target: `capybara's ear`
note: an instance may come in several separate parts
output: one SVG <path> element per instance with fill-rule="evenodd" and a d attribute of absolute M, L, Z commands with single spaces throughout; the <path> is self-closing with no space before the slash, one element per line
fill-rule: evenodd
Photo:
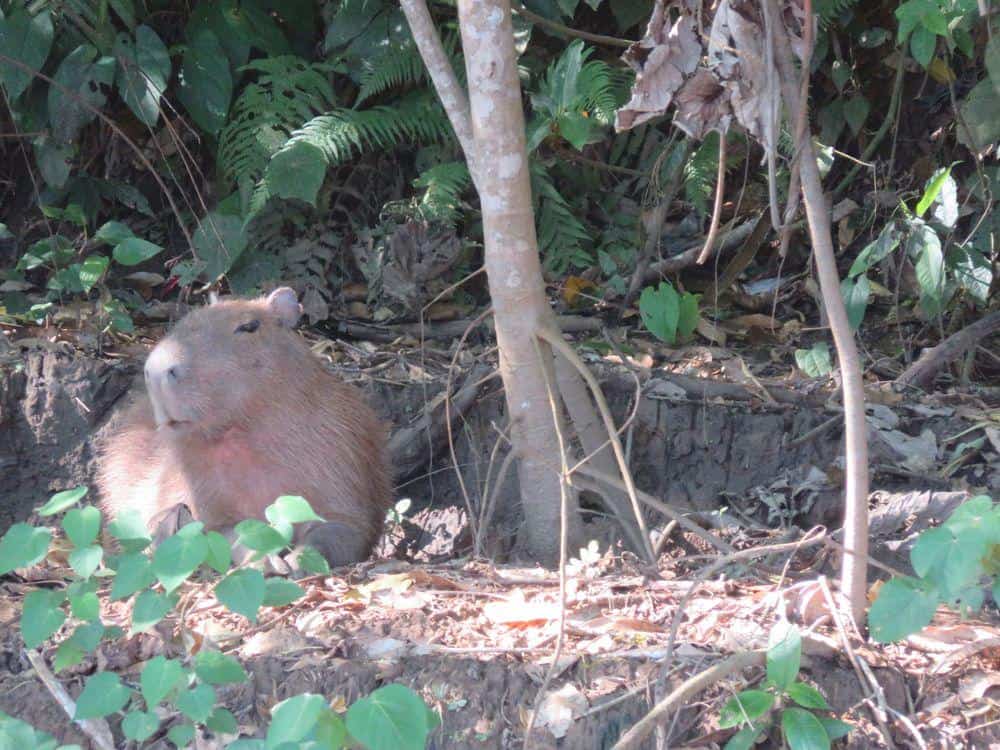
<path fill-rule="evenodd" d="M 268 296 L 266 302 L 269 308 L 277 317 L 281 325 L 291 328 L 296 325 L 302 313 L 302 307 L 294 290 L 288 287 L 280 287 L 271 292 Z"/>

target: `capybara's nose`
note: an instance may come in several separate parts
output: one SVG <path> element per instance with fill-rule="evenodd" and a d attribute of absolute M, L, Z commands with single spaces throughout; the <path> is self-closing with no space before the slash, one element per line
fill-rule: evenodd
<path fill-rule="evenodd" d="M 167 387 L 176 386 L 184 380 L 188 373 L 188 369 L 180 359 L 177 354 L 169 344 L 161 344 L 152 351 L 145 364 L 144 372 L 146 381 L 160 387 Z"/>

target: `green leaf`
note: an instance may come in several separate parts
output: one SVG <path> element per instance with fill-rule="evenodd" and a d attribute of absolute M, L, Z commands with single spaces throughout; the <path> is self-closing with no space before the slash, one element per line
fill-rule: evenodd
<path fill-rule="evenodd" d="M 139 120 L 150 127 L 155 125 L 159 117 L 159 102 L 170 78 L 171 64 L 168 50 L 154 30 L 142 24 L 135 31 L 134 40 L 126 34 L 119 34 L 114 45 L 114 54 L 118 61 L 117 83 L 119 94 Z"/>
<path fill-rule="evenodd" d="M 203 130 L 212 135 L 216 135 L 225 122 L 233 90 L 233 82 L 228 59 L 215 34 L 208 27 L 196 27 L 183 58 L 181 73 L 181 86 L 179 96 L 195 123 Z"/>
<path fill-rule="evenodd" d="M 916 61 L 922 65 L 925 69 L 929 66 L 934 54 L 936 43 L 936 38 L 935 34 L 922 25 L 915 30 L 910 40 L 910 45 L 911 53 Z"/>
<path fill-rule="evenodd" d="M 724 750 L 751 750 L 756 746 L 758 738 L 763 734 L 763 729 L 755 727 L 746 727 L 733 735 L 724 747 Z"/>
<path fill-rule="evenodd" d="M 170 741 L 178 748 L 185 748 L 191 743 L 195 735 L 195 729 L 193 725 L 186 723 L 175 725 L 168 731 L 167 736 Z"/>
<path fill-rule="evenodd" d="M 119 244 L 125 240 L 135 236 L 131 229 L 126 225 L 117 221 L 108 221 L 98 229 L 94 236 L 94 240 L 114 246 Z"/>
<path fill-rule="evenodd" d="M 826 731 L 829 739 L 831 743 L 847 735 L 855 728 L 854 725 L 832 718 L 819 716 L 818 719 Z"/>
<path fill-rule="evenodd" d="M 835 60 L 832 64 L 831 69 L 831 76 L 833 81 L 839 92 L 842 92 L 846 84 L 850 79 L 852 72 L 850 65 L 843 61 L 839 60 Z"/>
<path fill-rule="evenodd" d="M 200 684 L 190 690 L 182 692 L 176 700 L 176 706 L 182 713 L 196 723 L 203 723 L 211 715 L 216 699 L 215 691 L 210 685 Z"/>
<path fill-rule="evenodd" d="M 84 579 L 90 578 L 100 565 L 104 553 L 103 548 L 99 545 L 90 545 L 86 547 L 78 547 L 69 554 L 68 561 L 72 569 Z"/>
<path fill-rule="evenodd" d="M 25 65 L 29 70 L 4 62 L 0 63 L 0 81 L 6 90 L 9 101 L 17 99 L 29 85 L 33 77 L 32 71 L 40 72 L 50 53 L 54 33 L 50 10 L 43 10 L 32 17 L 24 8 L 16 8 L 7 19 L 0 19 L 0 55 Z"/>
<path fill-rule="evenodd" d="M 160 246 L 137 237 L 131 237 L 124 240 L 114 247 L 113 254 L 114 260 L 122 265 L 129 266 L 137 265 L 157 255 L 164 249 Z"/>
<path fill-rule="evenodd" d="M 296 743 L 305 738 L 314 727 L 320 715 L 328 706 L 325 698 L 320 695 L 302 693 L 279 703 L 271 710 L 271 723 L 268 729 L 265 741 L 265 749 L 272 750 L 283 743 Z"/>
<path fill-rule="evenodd" d="M 143 670 L 140 679 L 140 688 L 147 707 L 150 711 L 169 695 L 185 679 L 185 674 L 180 662 L 168 659 L 161 655 L 149 660 Z"/>
<path fill-rule="evenodd" d="M 893 252 L 899 244 L 900 239 L 894 223 L 889 221 L 883 228 L 876 240 L 865 247 L 855 260 L 848 272 L 848 277 L 853 277 L 865 273 L 871 268 Z"/>
<path fill-rule="evenodd" d="M 69 600 L 72 615 L 77 619 L 90 622 L 95 622 L 99 620 L 100 614 L 100 601 L 95 591 L 91 590 L 85 590 L 75 594 L 69 589 Z M 85 582 L 92 584 L 94 582 Z"/>
<path fill-rule="evenodd" d="M 911 551 L 911 560 L 918 575 L 933 582 L 945 598 L 973 584 L 982 572 L 981 561 L 988 550 L 988 540 L 982 536 L 973 534 L 955 535 L 951 529 L 943 527 L 928 529 L 920 534 Z"/>
<path fill-rule="evenodd" d="M 170 596 L 147 589 L 137 596 L 133 606 L 132 623 L 132 634 L 148 631 L 165 616 L 176 603 L 176 596 Z"/>
<path fill-rule="evenodd" d="M 677 332 L 680 339 L 685 340 L 689 338 L 696 329 L 699 317 L 698 310 L 700 296 L 686 292 L 679 298 L 679 315 L 677 327 Z"/>
<path fill-rule="evenodd" d="M 98 281 L 102 278 L 108 267 L 110 262 L 106 256 L 94 254 L 87 257 L 81 265 L 79 276 L 84 292 L 89 292 Z"/>
<path fill-rule="evenodd" d="M 858 38 L 859 43 L 862 47 L 872 49 L 880 46 L 886 42 L 890 36 L 890 32 L 882 27 L 873 27 L 862 32 Z"/>
<path fill-rule="evenodd" d="M 946 181 L 950 176 L 951 170 L 951 166 L 938 169 L 927 182 L 925 186 L 924 192 L 916 207 L 915 212 L 918 217 L 922 218 L 928 209 L 937 199 Z"/>
<path fill-rule="evenodd" d="M 582 151 L 584 147 L 601 136 L 594 125 L 594 121 L 586 116 L 581 112 L 564 112 L 557 120 L 560 135 L 568 141 L 577 151 Z"/>
<path fill-rule="evenodd" d="M 747 722 L 753 721 L 770 711 L 774 703 L 775 697 L 772 693 L 761 690 L 746 690 L 731 698 L 723 707 L 720 713 L 719 726 L 723 729 L 739 726 Z"/>
<path fill-rule="evenodd" d="M 883 585 L 869 612 L 869 619 L 871 636 L 877 643 L 886 643 L 902 639 L 917 632 L 930 623 L 939 603 L 939 593 L 930 583 L 910 578 L 893 578 Z"/>
<path fill-rule="evenodd" d="M 807 684 L 801 682 L 797 682 L 788 687 L 787 693 L 796 703 L 804 708 L 822 710 L 832 710 L 822 694 L 815 688 Z"/>
<path fill-rule="evenodd" d="M 288 199 L 298 199 L 315 206 L 317 195 L 325 178 L 327 166 L 327 159 L 320 148 L 306 141 L 298 141 L 278 151 L 270 160 L 265 171 L 264 182 L 272 195 Z"/>
<path fill-rule="evenodd" d="M 936 232 L 929 226 L 921 224 L 911 231 L 907 244 L 907 249 L 911 256 L 916 256 L 915 270 L 917 279 L 922 295 L 922 302 L 926 299 L 932 308 L 934 303 L 942 300 L 944 291 L 944 259 L 940 240 Z"/>
<path fill-rule="evenodd" d="M 38 510 L 39 515 L 45 517 L 56 514 L 70 507 L 78 502 L 86 496 L 88 489 L 85 485 L 70 490 L 62 491 L 53 495 L 47 503 Z"/>
<path fill-rule="evenodd" d="M 801 657 L 801 637 L 798 628 L 785 622 L 779 622 L 773 626 L 770 635 L 766 662 L 767 676 L 770 682 L 782 690 L 787 690 L 795 681 L 799 672 Z"/>
<path fill-rule="evenodd" d="M 256 519 L 249 519 L 239 522 L 235 527 L 238 542 L 249 549 L 266 554 L 271 554 L 277 552 L 286 547 L 287 542 L 282 534 L 275 528 Z"/>
<path fill-rule="evenodd" d="M 644 325 L 655 337 L 668 344 L 675 343 L 677 336 L 677 329 L 680 316 L 680 297 L 669 282 L 663 281 L 657 288 L 647 287 L 640 296 L 639 305 L 640 315 Z"/>
<path fill-rule="evenodd" d="M 222 734 L 236 734 L 239 730 L 238 723 L 234 715 L 228 710 L 221 707 L 216 707 L 205 722 L 205 726 L 214 732 Z M 336 747 L 333 744 L 328 747 Z"/>
<path fill-rule="evenodd" d="M 269 522 L 276 525 L 282 522 L 290 524 L 302 523 L 312 521 L 325 521 L 312 508 L 306 499 L 300 496 L 281 496 L 265 509 L 265 516 Z"/>
<path fill-rule="evenodd" d="M 62 591 L 37 590 L 28 593 L 24 599 L 21 620 L 22 635 L 27 648 L 36 648 L 55 633 L 66 620 L 66 613 L 60 608 L 66 596 Z"/>
<path fill-rule="evenodd" d="M 227 273 L 246 248 L 248 241 L 242 219 L 238 216 L 211 212 L 203 218 L 193 236 L 193 243 L 199 259 L 206 264 L 202 274 L 205 279 L 212 281 Z"/>
<path fill-rule="evenodd" d="M 73 158 L 77 151 L 75 144 L 58 141 L 47 135 L 43 135 L 33 139 L 33 147 L 38 168 L 46 184 L 59 190 L 65 186 L 70 175 Z"/>
<path fill-rule="evenodd" d="M 340 748 L 345 746 L 347 735 L 347 730 L 344 721 L 333 711 L 327 708 L 320 713 L 313 731 L 306 738 L 318 744 L 319 748 Z M 313 745 L 306 745 L 312 748 Z"/>
<path fill-rule="evenodd" d="M 302 545 L 297 558 L 298 567 L 302 570 L 309 574 L 324 575 L 330 572 L 330 567 L 328 562 L 320 552 L 310 545 Z"/>
<path fill-rule="evenodd" d="M 217 599 L 232 611 L 244 615 L 252 622 L 256 621 L 257 613 L 264 599 L 266 586 L 263 574 L 258 570 L 249 568 L 235 570 L 217 584 L 214 591 Z"/>
<path fill-rule="evenodd" d="M 807 375 L 811 377 L 823 377 L 829 374 L 833 369 L 828 346 L 825 342 L 816 342 L 810 350 L 795 349 L 795 357 L 798 367 Z"/>
<path fill-rule="evenodd" d="M 847 278 L 842 281 L 840 287 L 850 325 L 853 330 L 857 330 L 864 318 L 870 297 L 870 284 L 866 275 L 860 275 L 855 279 Z"/>
<path fill-rule="evenodd" d="M 91 505 L 81 508 L 75 508 L 68 511 L 62 520 L 62 526 L 71 542 L 78 547 L 83 547 L 89 545 L 96 539 L 100 529 L 101 519 L 101 514 L 99 510 Z"/>
<path fill-rule="evenodd" d="M 100 56 L 97 49 L 89 44 L 82 44 L 69 53 L 61 62 L 53 77 L 55 83 L 48 88 L 48 105 L 52 134 L 56 139 L 65 142 L 73 142 L 79 131 L 96 117 L 96 112 L 103 108 L 107 99 L 104 87 L 113 84 L 115 72 L 114 58 Z"/>
<path fill-rule="evenodd" d="M 97 622 L 79 626 L 70 637 L 61 643 L 57 649 L 53 664 L 54 669 L 58 672 L 78 664 L 83 660 L 85 654 L 95 650 L 105 632 L 105 627 L 101 623 Z"/>
<path fill-rule="evenodd" d="M 989 78 L 998 94 L 1000 94 L 1000 37 L 992 36 L 987 42 L 984 53 L 984 62 Z M 973 55 L 966 53 L 970 57 Z"/>
<path fill-rule="evenodd" d="M 167 593 L 172 592 L 191 575 L 206 558 L 208 551 L 208 544 L 203 534 L 183 535 L 179 532 L 165 541 L 156 549 L 153 558 L 153 571 Z"/>
<path fill-rule="evenodd" d="M 870 105 L 867 99 L 863 96 L 859 94 L 851 98 L 845 102 L 843 110 L 845 119 L 851 130 L 855 136 L 859 134 L 863 125 L 867 118 L 870 110 Z"/>
<path fill-rule="evenodd" d="M 346 717 L 347 730 L 354 739 L 360 742 L 369 750 L 423 750 L 429 734 L 440 721 L 415 692 L 400 684 L 390 684 L 376 690 L 369 695 L 356 701 L 348 710 Z"/>
<path fill-rule="evenodd" d="M 221 574 L 225 574 L 231 565 L 232 561 L 231 547 L 228 539 L 217 531 L 211 531 L 205 534 L 206 541 L 208 545 L 208 552 L 206 556 L 205 563 L 212 568 Z"/>
<path fill-rule="evenodd" d="M 159 727 L 160 721 L 154 712 L 132 711 L 125 716 L 122 723 L 122 730 L 126 738 L 138 742 L 143 742 L 154 734 Z"/>
<path fill-rule="evenodd" d="M 52 534 L 48 528 L 39 528 L 23 523 L 17 523 L 10 527 L 0 540 L 0 575 L 4 575 L 12 570 L 28 567 L 41 561 L 47 554 Z"/>
<path fill-rule="evenodd" d="M 788 708 L 782 712 L 781 725 L 784 736 L 791 750 L 828 750 L 830 746 L 830 741 L 826 731 L 815 715 L 808 711 L 800 708 Z"/>
<path fill-rule="evenodd" d="M 151 561 L 146 555 L 140 552 L 125 554 L 119 557 L 115 576 L 109 596 L 112 601 L 127 598 L 137 591 L 149 587 L 156 578 Z"/>
<path fill-rule="evenodd" d="M 244 682 L 248 677 L 241 664 L 234 658 L 216 651 L 203 650 L 199 652 L 195 659 L 195 672 L 200 680 L 213 685 Z"/>
<path fill-rule="evenodd" d="M 104 717 L 121 709 L 128 702 L 132 691 L 122 685 L 118 675 L 111 672 L 98 672 L 87 679 L 83 690 L 77 700 L 75 713 L 73 719 L 78 720 Z"/>
<path fill-rule="evenodd" d="M 139 552 L 151 543 L 151 538 L 142 515 L 138 510 L 128 509 L 118 513 L 116 517 L 108 523 L 108 532 L 121 543 L 123 549 L 130 553 Z"/>
<path fill-rule="evenodd" d="M 271 607 L 278 607 L 287 605 L 295 601 L 304 596 L 305 592 L 298 584 L 283 578 L 276 577 L 266 578 L 266 589 L 262 604 Z"/>

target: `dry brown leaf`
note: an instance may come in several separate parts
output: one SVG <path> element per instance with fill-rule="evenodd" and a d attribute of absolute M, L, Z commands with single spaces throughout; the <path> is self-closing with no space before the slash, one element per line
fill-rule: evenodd
<path fill-rule="evenodd" d="M 589 706 L 586 698 L 575 685 L 568 683 L 557 690 L 548 693 L 541 703 L 536 720 L 536 726 L 548 728 L 549 732 L 557 739 L 564 737 L 573 721 L 584 713 Z"/>

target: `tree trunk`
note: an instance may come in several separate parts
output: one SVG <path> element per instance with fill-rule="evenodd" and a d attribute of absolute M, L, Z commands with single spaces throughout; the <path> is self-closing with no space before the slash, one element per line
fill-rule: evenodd
<path fill-rule="evenodd" d="M 486 268 L 492 301 L 513 444 L 518 456 L 518 474 L 525 521 L 518 546 L 533 559 L 551 563 L 558 559 L 559 498 L 560 494 L 558 443 L 538 352 L 551 357 L 549 346 L 535 346 L 535 331 L 541 327 L 559 330 L 545 295 L 532 206 L 521 93 L 508 0 L 459 0 L 458 6 L 461 34 L 466 64 L 473 138 L 475 143 L 476 180 L 482 208 Z M 569 538 L 578 538 L 579 520 L 575 496 L 570 498 Z"/>

